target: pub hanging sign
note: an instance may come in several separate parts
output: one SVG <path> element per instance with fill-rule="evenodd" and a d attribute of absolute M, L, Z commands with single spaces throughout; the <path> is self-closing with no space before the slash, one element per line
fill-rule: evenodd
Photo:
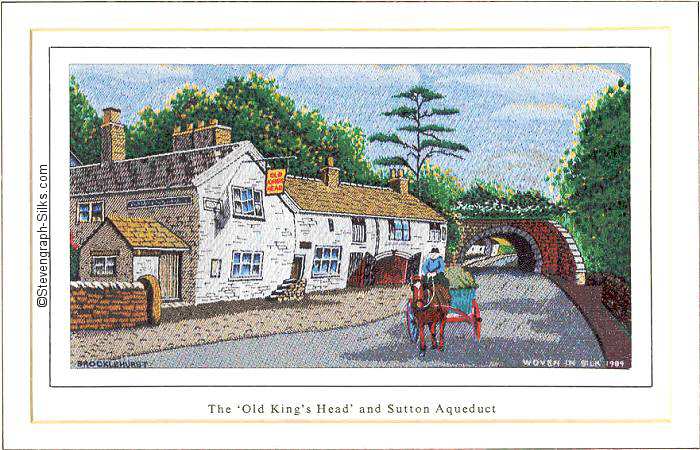
<path fill-rule="evenodd" d="M 266 173 L 266 195 L 279 195 L 284 193 L 284 188 L 286 173 L 286 168 L 282 168 L 280 169 L 268 169 Z"/>

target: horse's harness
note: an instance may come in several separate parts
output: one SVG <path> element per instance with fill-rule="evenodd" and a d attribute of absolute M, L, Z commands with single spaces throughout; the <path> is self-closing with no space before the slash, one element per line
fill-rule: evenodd
<path fill-rule="evenodd" d="M 432 303 L 433 299 L 435 295 L 435 283 L 433 278 L 431 276 L 430 280 L 432 284 L 432 288 L 430 290 L 430 294 L 428 302 L 424 306 L 420 307 L 414 304 L 414 308 L 418 311 L 423 312 L 429 309 Z M 421 290 L 422 288 L 425 294 L 426 289 L 422 286 L 421 285 Z"/>

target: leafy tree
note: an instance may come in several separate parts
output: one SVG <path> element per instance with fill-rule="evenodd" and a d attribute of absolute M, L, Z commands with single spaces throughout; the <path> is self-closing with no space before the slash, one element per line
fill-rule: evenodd
<path fill-rule="evenodd" d="M 72 75 L 69 81 L 69 117 L 70 139 L 70 151 L 84 164 L 89 164 L 99 162 L 101 158 L 101 137 L 100 130 L 101 120 L 97 113 L 84 94 L 80 91 L 78 83 Z"/>
<path fill-rule="evenodd" d="M 463 159 L 462 154 L 470 150 L 463 144 L 444 139 L 439 134 L 453 132 L 455 128 L 451 128 L 435 123 L 428 123 L 431 117 L 453 116 L 460 112 L 455 108 L 442 108 L 436 107 L 428 108 L 428 104 L 433 101 L 443 99 L 443 95 L 421 86 L 416 86 L 392 97 L 408 101 L 408 105 L 402 105 L 382 114 L 389 117 L 397 117 L 404 120 L 407 124 L 398 128 L 399 131 L 409 135 L 413 139 L 402 137 L 395 133 L 387 134 L 379 132 L 369 137 L 370 142 L 377 142 L 393 144 L 398 146 L 403 155 L 379 158 L 374 161 L 377 165 L 407 167 L 415 177 L 417 193 L 421 197 L 421 177 L 423 167 L 426 161 L 432 157 L 440 155 Z"/>
<path fill-rule="evenodd" d="M 630 241 L 631 237 L 630 206 L 630 86 L 620 79 L 617 84 L 604 90 L 599 96 L 592 97 L 577 114 L 574 120 L 576 140 L 561 158 L 557 168 L 547 175 L 552 191 L 558 190 L 558 201 L 566 210 L 564 221 L 574 235 L 589 271 L 613 273 L 630 281 Z"/>
<path fill-rule="evenodd" d="M 235 141 L 249 140 L 266 156 L 296 156 L 288 162 L 290 173 L 305 176 L 316 176 L 319 168 L 324 164 L 328 156 L 334 156 L 345 180 L 361 183 L 379 184 L 379 178 L 365 156 L 365 139 L 361 130 L 345 121 L 328 124 L 318 112 L 304 107 L 297 109 L 293 100 L 280 94 L 274 80 L 252 72 L 246 77 L 235 77 L 211 94 L 195 85 L 187 84 L 171 96 L 162 110 L 157 110 L 147 107 L 140 111 L 138 122 L 129 130 L 127 140 L 127 157 L 134 157 L 155 154 L 170 151 L 174 126 L 184 127 L 188 124 L 215 119 L 221 124 L 232 127 L 232 136 Z"/>
<path fill-rule="evenodd" d="M 561 215 L 562 208 L 544 196 L 539 190 L 533 189 L 526 191 L 516 190 L 495 182 L 486 182 L 482 180 L 476 180 L 472 186 L 465 190 L 464 194 L 459 200 L 455 209 L 463 218 L 477 217 L 508 218 L 547 219 L 555 218 Z"/>

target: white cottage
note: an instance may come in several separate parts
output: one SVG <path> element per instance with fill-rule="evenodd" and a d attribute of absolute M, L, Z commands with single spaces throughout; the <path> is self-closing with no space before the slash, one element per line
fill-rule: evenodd
<path fill-rule="evenodd" d="M 266 174 L 263 157 L 250 142 L 231 143 L 231 129 L 212 121 L 174 131 L 172 151 L 142 158 L 125 159 L 125 135 L 118 108 L 106 108 L 102 128 L 102 162 L 71 167 L 71 233 L 73 244 L 80 247 L 79 279 L 91 281 L 134 281 L 146 273 L 158 277 L 166 301 L 170 306 L 281 296 L 290 287 L 304 285 L 307 292 L 405 282 L 415 272 L 433 247 L 445 254 L 446 226 L 443 217 L 408 192 L 408 181 L 401 172 L 394 172 L 388 188 L 342 183 L 340 171 L 330 160 L 317 179 L 288 176 L 282 195 L 265 195 Z"/>
<path fill-rule="evenodd" d="M 250 142 L 240 143 L 240 150 L 229 154 L 194 180 L 200 202 L 200 229 L 198 268 L 196 280 L 196 302 L 257 298 L 279 295 L 291 281 L 306 280 L 306 291 L 328 290 L 373 284 L 404 283 L 412 273 L 417 273 L 421 262 L 434 247 L 445 252 L 446 224 L 440 215 L 408 193 L 408 180 L 398 173 L 390 182 L 391 188 L 374 187 L 340 182 L 340 170 L 331 163 L 321 170 L 320 179 L 287 176 L 284 194 L 265 196 L 265 173 L 261 155 Z"/>

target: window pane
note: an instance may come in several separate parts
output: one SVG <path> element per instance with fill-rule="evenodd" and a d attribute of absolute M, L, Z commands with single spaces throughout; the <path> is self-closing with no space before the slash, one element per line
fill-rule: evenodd
<path fill-rule="evenodd" d="M 89 204 L 80 204 L 78 205 L 79 213 L 79 221 L 83 222 L 87 222 L 89 219 Z"/>
<path fill-rule="evenodd" d="M 238 263 L 240 262 L 241 254 L 237 252 L 233 254 L 233 261 L 234 263 Z"/>
<path fill-rule="evenodd" d="M 255 192 L 254 190 L 254 199 L 256 203 L 257 203 L 261 202 L 261 192 L 256 190 Z"/>
<path fill-rule="evenodd" d="M 240 273 L 240 265 L 233 265 L 232 268 L 232 273 L 234 277 L 239 275 Z"/>
<path fill-rule="evenodd" d="M 254 255 L 253 262 L 256 263 L 260 263 L 262 254 L 260 253 L 255 253 Z"/>
<path fill-rule="evenodd" d="M 329 261 L 325 260 L 324 259 L 321 263 L 321 272 L 326 273 L 328 272 L 329 266 Z"/>
<path fill-rule="evenodd" d="M 234 212 L 237 214 L 241 214 L 242 212 L 242 205 L 240 202 L 236 202 L 234 206 Z"/>
<path fill-rule="evenodd" d="M 240 271 L 241 276 L 249 276 L 251 271 L 251 266 L 245 264 L 241 266 L 241 273 Z"/>
<path fill-rule="evenodd" d="M 334 248 L 333 250 L 332 248 L 331 254 L 332 258 L 333 258 L 337 259 L 339 254 L 339 250 L 338 248 Z"/>
<path fill-rule="evenodd" d="M 234 199 L 236 200 L 240 200 L 241 198 L 241 193 L 240 189 L 235 188 L 233 189 L 234 195 Z"/>
<path fill-rule="evenodd" d="M 333 273 L 337 273 L 338 271 L 338 262 L 337 260 L 333 260 L 330 264 L 330 271 Z"/>
<path fill-rule="evenodd" d="M 323 249 L 321 247 L 317 247 L 316 250 L 316 258 L 321 258 Z"/>
<path fill-rule="evenodd" d="M 256 275 L 260 275 L 261 267 L 259 264 L 254 264 L 252 267 L 252 274 L 258 276 Z"/>
<path fill-rule="evenodd" d="M 330 258 L 331 250 L 328 248 L 324 248 L 323 251 L 323 258 Z"/>
<path fill-rule="evenodd" d="M 318 273 L 320 269 L 320 262 L 319 260 L 315 260 L 313 264 L 312 271 L 314 273 Z"/>
<path fill-rule="evenodd" d="M 248 263 L 248 265 L 251 261 L 252 255 L 251 253 L 243 253 L 242 260 L 244 264 Z"/>
<path fill-rule="evenodd" d="M 101 202 L 91 203 L 91 217 L 93 221 L 102 221 L 103 219 L 103 209 L 102 204 Z"/>

